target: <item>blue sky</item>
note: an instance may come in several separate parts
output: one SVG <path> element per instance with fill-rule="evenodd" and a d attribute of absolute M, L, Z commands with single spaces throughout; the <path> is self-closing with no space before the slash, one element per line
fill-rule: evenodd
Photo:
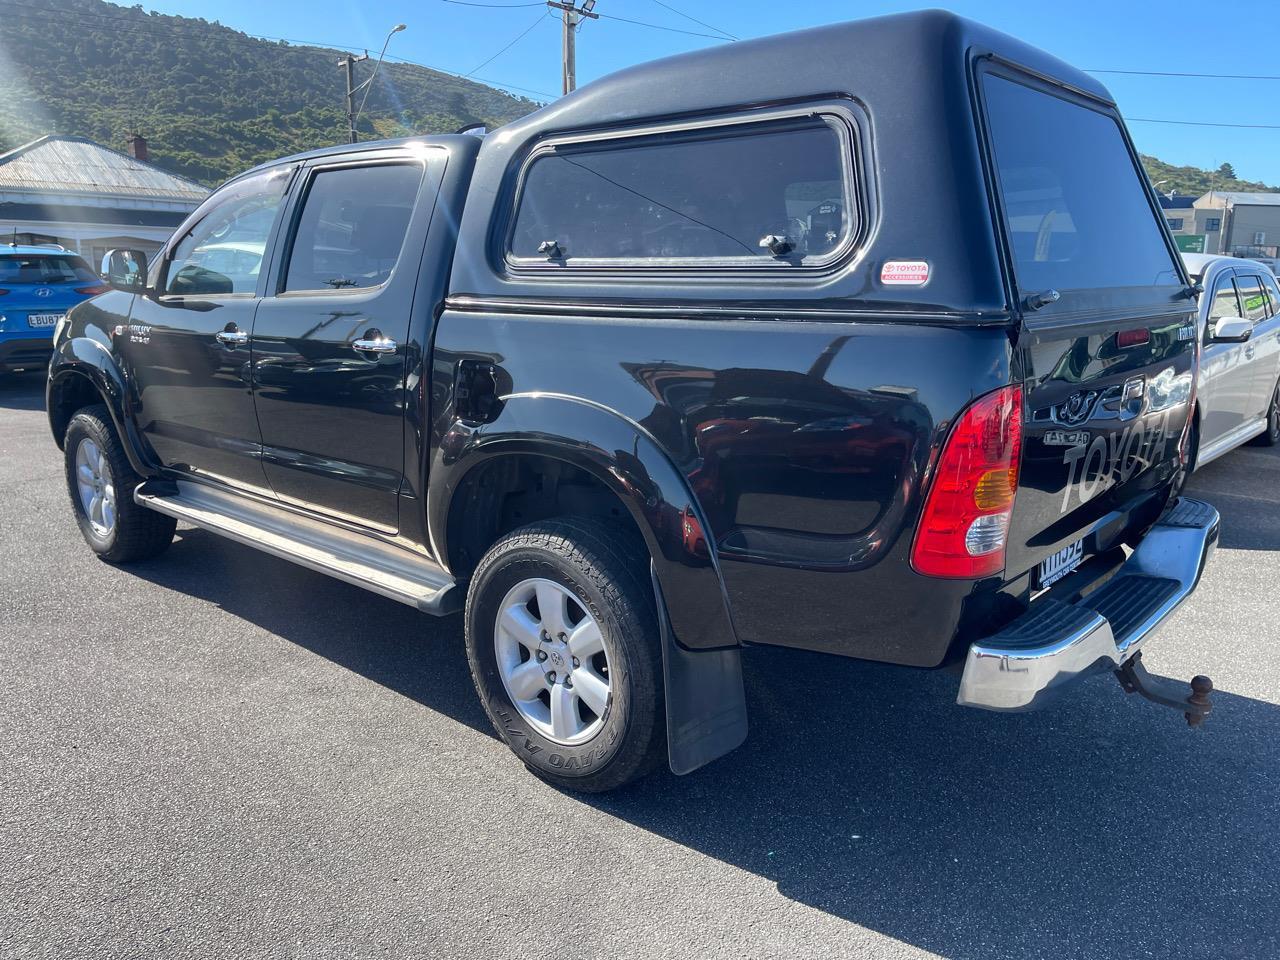
<path fill-rule="evenodd" d="M 1101 74 L 1127 117 L 1280 125 L 1280 10 L 1273 1 L 1243 0 L 1231 4 L 1229 17 L 1217 16 L 1203 4 L 1180 0 L 1078 0 L 1069 4 L 1030 0 L 973 0 L 945 4 L 948 8 L 1015 35 L 1083 68 L 1272 75 L 1278 80 L 1256 81 Z M 146 9 L 213 19 L 245 32 L 333 44 L 368 45 L 375 56 L 390 26 L 403 21 L 409 29 L 393 38 L 389 52 L 443 69 L 534 91 L 539 100 L 560 90 L 560 27 L 539 5 L 480 7 L 435 0 L 382 0 L 373 4 L 346 0 L 148 0 Z M 819 0 L 598 0 L 597 12 L 670 28 L 666 30 L 605 18 L 585 24 L 578 36 L 579 84 L 627 65 L 726 41 L 671 31 L 713 34 L 723 30 L 742 38 L 921 7 L 921 3 Z M 1240 177 L 1280 185 L 1280 129 L 1237 129 L 1130 122 L 1139 149 L 1170 162 L 1212 168 L 1229 161 Z M 670 10 L 676 7 L 717 29 L 709 29 Z M 521 0 L 470 0 L 478 4 L 518 4 Z M 508 49 L 485 63 L 525 30 L 529 31 Z"/>

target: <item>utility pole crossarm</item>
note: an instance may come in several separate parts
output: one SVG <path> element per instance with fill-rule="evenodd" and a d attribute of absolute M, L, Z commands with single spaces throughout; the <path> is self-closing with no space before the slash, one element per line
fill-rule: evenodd
<path fill-rule="evenodd" d="M 585 0 L 579 8 L 573 0 L 547 0 L 547 7 L 562 10 L 563 38 L 562 51 L 563 71 L 563 93 L 567 94 L 576 89 L 576 29 L 582 18 L 598 19 L 600 15 L 593 12 L 596 0 Z"/>

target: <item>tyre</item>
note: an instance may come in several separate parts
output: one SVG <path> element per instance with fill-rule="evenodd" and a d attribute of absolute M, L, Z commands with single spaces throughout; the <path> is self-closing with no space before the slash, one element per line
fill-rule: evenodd
<path fill-rule="evenodd" d="M 142 479 L 131 467 L 106 408 L 99 405 L 82 409 L 73 416 L 66 430 L 64 444 L 65 468 L 69 494 L 78 524 L 86 542 L 101 559 L 113 563 L 125 563 L 155 556 L 167 548 L 173 537 L 177 520 L 137 505 L 132 498 L 133 491 Z"/>
<path fill-rule="evenodd" d="M 534 773 L 558 787 L 585 792 L 603 792 L 633 781 L 654 769 L 666 755 L 661 649 L 646 549 L 636 532 L 618 524 L 583 518 L 546 520 L 516 530 L 498 541 L 483 557 L 470 583 L 465 612 L 466 649 L 476 690 L 498 734 Z"/>
<path fill-rule="evenodd" d="M 1275 446 L 1280 443 L 1280 382 L 1278 382 L 1272 393 L 1270 404 L 1267 413 L 1267 429 L 1254 440 L 1255 444 L 1263 446 Z"/>

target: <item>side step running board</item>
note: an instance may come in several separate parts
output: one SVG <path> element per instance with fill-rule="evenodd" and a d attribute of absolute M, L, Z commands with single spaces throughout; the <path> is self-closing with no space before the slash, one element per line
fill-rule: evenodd
<path fill-rule="evenodd" d="M 139 485 L 133 495 L 138 504 L 307 567 L 439 616 L 460 610 L 462 601 L 453 578 L 434 562 L 395 545 L 275 506 L 198 483 L 152 480 Z"/>

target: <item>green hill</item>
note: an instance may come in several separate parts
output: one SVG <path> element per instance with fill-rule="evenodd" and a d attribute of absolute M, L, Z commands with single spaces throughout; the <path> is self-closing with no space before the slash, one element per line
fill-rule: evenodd
<path fill-rule="evenodd" d="M 0 0 L 0 149 L 7 149 L 48 133 L 83 136 L 121 150 L 132 127 L 149 139 L 152 160 L 168 170 L 211 184 L 268 159 L 345 140 L 344 77 L 337 64 L 339 50 L 259 40 L 211 21 L 152 13 L 95 0 Z M 466 123 L 485 122 L 492 126 L 526 114 L 539 104 L 435 70 L 387 61 L 371 92 L 359 125 L 363 139 L 431 132 L 451 132 Z M 373 61 L 357 64 L 357 82 L 369 76 Z"/>
<path fill-rule="evenodd" d="M 1154 157 L 1143 155 L 1141 159 L 1151 182 L 1160 185 L 1156 188 L 1165 195 L 1175 190 L 1178 194 L 1199 196 L 1212 190 L 1250 192 L 1275 192 L 1279 189 L 1260 182 L 1240 180 L 1236 178 L 1230 164 L 1224 164 L 1217 170 L 1211 171 L 1189 166 L 1174 166 Z"/>

